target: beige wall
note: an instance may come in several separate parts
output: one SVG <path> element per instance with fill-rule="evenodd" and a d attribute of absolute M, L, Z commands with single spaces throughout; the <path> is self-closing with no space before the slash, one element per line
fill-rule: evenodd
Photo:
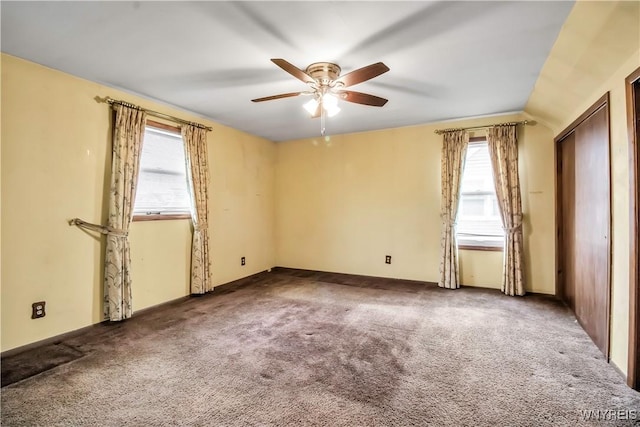
<path fill-rule="evenodd" d="M 526 107 L 526 111 L 537 119 L 548 124 L 556 135 L 568 126 L 604 94 L 610 92 L 611 181 L 612 195 L 612 263 L 611 278 L 612 282 L 611 329 L 611 360 L 622 372 L 627 373 L 629 310 L 629 153 L 627 130 L 624 79 L 640 66 L 640 2 L 593 2 L 579 1 L 567 20 L 544 66 Z"/>
<path fill-rule="evenodd" d="M 190 272 L 191 226 L 190 220 L 178 220 L 174 221 L 146 221 L 134 222 L 131 227 L 130 236 L 134 285 L 132 291 L 134 311 L 152 306 L 184 296 L 189 294 Z M 101 306 L 95 309 L 101 310 Z"/>
<path fill-rule="evenodd" d="M 130 101 L 148 108 L 213 126 L 208 138 L 212 174 L 210 235 L 214 284 L 219 285 L 269 268 L 274 265 L 274 169 L 275 149 L 273 143 L 174 109 L 3 54 L 2 59 L 1 199 L 2 209 L 1 227 L 3 231 L 1 246 L 2 351 L 89 325 L 101 321 L 101 262 L 104 250 L 98 238 L 66 224 L 74 216 L 99 224 L 106 218 L 106 203 L 103 196 L 108 185 L 110 161 L 110 111 L 107 105 L 93 100 L 97 96 L 109 96 Z M 189 221 L 134 222 L 131 229 L 134 311 L 188 294 L 191 231 Z M 30 320 L 31 303 L 41 300 L 47 301 L 47 316 L 41 319 Z M 240 256 L 247 256 L 247 266 L 240 267 Z"/>
<path fill-rule="evenodd" d="M 478 125 L 522 119 L 520 114 L 327 137 L 326 142 L 322 137 L 279 143 L 277 147 L 276 186 L 276 242 L 277 264 L 288 267 L 436 282 L 438 278 L 440 230 L 440 154 L 442 137 L 433 133 L 436 128 Z M 554 294 L 554 171 L 552 133 L 544 125 L 520 128 L 520 164 L 525 220 L 524 228 L 526 249 L 527 291 Z M 501 252 L 461 251 L 461 283 L 471 286 L 499 287 L 502 264 Z M 384 255 L 392 255 L 392 265 L 384 264 Z"/>

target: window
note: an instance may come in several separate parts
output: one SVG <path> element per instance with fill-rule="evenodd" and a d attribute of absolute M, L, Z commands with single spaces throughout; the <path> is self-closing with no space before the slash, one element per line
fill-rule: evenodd
<path fill-rule="evenodd" d="M 157 124 L 148 124 L 145 130 L 144 141 L 141 154 L 139 175 L 134 208 L 134 219 L 138 220 L 153 219 L 170 219 L 190 217 L 190 196 L 186 172 L 184 146 L 182 138 L 178 128 Z"/>
<path fill-rule="evenodd" d="M 467 150 L 465 167 L 462 179 L 457 224 L 457 233 L 458 245 L 463 248 L 478 249 L 482 248 L 500 250 L 503 246 L 504 233 L 495 191 L 492 168 L 486 140 L 470 142 Z"/>

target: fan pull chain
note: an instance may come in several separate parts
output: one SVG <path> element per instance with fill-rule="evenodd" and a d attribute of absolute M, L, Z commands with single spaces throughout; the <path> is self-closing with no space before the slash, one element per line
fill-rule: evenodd
<path fill-rule="evenodd" d="M 321 136 L 325 137 L 325 121 L 326 113 L 323 105 L 320 105 L 321 113 Z"/>

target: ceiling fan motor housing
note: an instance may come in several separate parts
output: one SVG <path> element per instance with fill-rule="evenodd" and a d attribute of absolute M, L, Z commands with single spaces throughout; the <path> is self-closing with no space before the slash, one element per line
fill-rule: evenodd
<path fill-rule="evenodd" d="M 341 68 L 337 64 L 326 62 L 317 62 L 319 63 L 314 63 L 308 66 L 306 70 L 306 73 L 317 81 L 321 85 L 329 85 L 333 81 L 337 80 L 341 72 Z"/>

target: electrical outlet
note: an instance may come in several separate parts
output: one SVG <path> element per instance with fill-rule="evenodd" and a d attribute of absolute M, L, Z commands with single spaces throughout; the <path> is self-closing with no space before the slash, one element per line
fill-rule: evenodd
<path fill-rule="evenodd" d="M 241 257 L 241 264 L 243 267 L 246 263 L 245 257 Z"/>
<path fill-rule="evenodd" d="M 45 312 L 45 303 L 46 302 L 42 301 L 41 302 L 37 302 L 32 304 L 32 314 L 31 318 L 33 319 L 45 317 L 46 313 Z"/>
<path fill-rule="evenodd" d="M 391 257 L 390 255 L 386 255 L 385 258 L 385 263 L 387 264 L 391 264 Z"/>

